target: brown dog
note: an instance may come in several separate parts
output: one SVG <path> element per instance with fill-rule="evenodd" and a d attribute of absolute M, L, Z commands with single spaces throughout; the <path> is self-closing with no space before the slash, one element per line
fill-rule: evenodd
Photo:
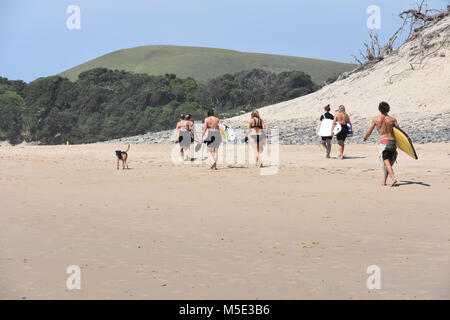
<path fill-rule="evenodd" d="M 128 152 L 130 148 L 130 144 L 128 144 L 128 147 L 126 151 L 122 151 L 118 150 L 115 151 L 117 158 L 117 169 L 119 169 L 119 163 L 120 159 L 122 162 L 122 166 L 124 170 L 126 166 L 127 170 L 128 169 L 127 160 L 128 156 L 127 152 Z"/>

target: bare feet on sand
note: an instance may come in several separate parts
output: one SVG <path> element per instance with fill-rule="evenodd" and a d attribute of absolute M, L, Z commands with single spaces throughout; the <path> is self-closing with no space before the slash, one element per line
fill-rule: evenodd
<path fill-rule="evenodd" d="M 397 179 L 394 179 L 391 184 L 390 187 L 391 187 L 395 186 L 398 181 Z"/>

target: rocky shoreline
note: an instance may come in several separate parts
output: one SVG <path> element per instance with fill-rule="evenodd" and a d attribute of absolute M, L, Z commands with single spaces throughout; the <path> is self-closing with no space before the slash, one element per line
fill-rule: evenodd
<path fill-rule="evenodd" d="M 413 122 L 401 122 L 400 125 L 403 130 L 407 132 L 413 142 L 417 144 L 445 142 L 450 142 L 450 123 L 449 119 L 450 112 L 447 112 L 422 118 Z M 317 124 L 317 120 L 312 120 L 293 119 L 284 121 L 266 121 L 269 128 L 279 128 L 279 140 L 281 145 L 312 145 L 316 144 L 320 141 L 319 137 L 315 135 L 315 131 Z M 97 143 L 131 144 L 163 144 L 173 142 L 175 130 L 166 130 L 158 132 L 150 132 L 145 134 L 129 137 L 120 138 Z M 352 120 L 354 129 L 354 133 L 352 137 L 348 137 L 345 143 L 363 143 L 362 139 L 368 128 L 371 120 L 367 118 L 362 118 L 355 116 Z M 245 126 L 236 124 L 232 126 L 236 132 L 238 137 L 237 141 L 240 142 L 244 132 Z M 378 135 L 375 131 L 367 142 L 374 143 L 378 140 Z M 201 133 L 201 124 L 197 124 L 195 128 L 196 136 L 199 137 Z M 224 123 L 228 123 L 225 119 Z"/>

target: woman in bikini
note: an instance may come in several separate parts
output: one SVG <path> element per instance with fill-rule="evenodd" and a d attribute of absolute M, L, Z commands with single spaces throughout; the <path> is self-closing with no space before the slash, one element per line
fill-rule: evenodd
<path fill-rule="evenodd" d="M 338 122 L 341 126 L 342 127 L 341 131 L 337 134 L 337 138 L 340 155 L 339 158 L 342 160 L 344 157 L 344 148 L 345 140 L 348 134 L 348 130 L 347 121 L 352 127 L 350 119 L 348 115 L 345 110 L 345 108 L 342 104 L 339 108 L 338 113 L 335 114 L 330 134 L 332 137 L 332 135 L 336 122 Z"/>
<path fill-rule="evenodd" d="M 247 141 L 250 132 L 250 141 L 253 147 L 255 153 L 256 161 L 255 166 L 258 166 L 263 167 L 263 164 L 261 158 L 261 153 L 263 152 L 263 148 L 265 141 L 265 137 L 266 127 L 264 121 L 260 117 L 258 110 L 253 110 L 246 134 L 245 136 Z"/>
<path fill-rule="evenodd" d="M 185 159 L 185 155 L 189 156 L 190 152 L 189 151 L 191 143 L 191 133 L 189 127 L 188 121 L 185 120 L 185 116 L 186 115 L 182 114 L 180 116 L 180 120 L 177 124 L 176 129 L 176 134 L 175 143 L 179 143 L 180 147 L 180 156 L 184 162 Z"/>
<path fill-rule="evenodd" d="M 190 141 L 189 146 L 185 149 L 185 153 L 188 160 L 191 161 L 192 161 L 192 159 L 190 155 L 190 144 L 194 142 L 194 124 L 192 120 L 191 119 L 191 114 L 186 114 L 184 118 L 186 122 L 186 128 L 189 133 L 189 137 Z"/>

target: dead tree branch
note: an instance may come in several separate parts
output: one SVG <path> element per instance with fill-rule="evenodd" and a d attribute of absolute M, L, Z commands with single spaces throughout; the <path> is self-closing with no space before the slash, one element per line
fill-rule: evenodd
<path fill-rule="evenodd" d="M 442 19 L 450 14 L 450 6 L 445 10 L 428 9 L 428 5 L 426 0 L 422 0 L 421 2 L 416 4 L 416 8 L 403 11 L 399 14 L 402 24 L 389 39 L 384 45 L 380 44 L 379 36 L 375 33 L 371 32 L 369 34 L 369 41 L 363 43 L 364 49 L 359 51 L 360 55 L 360 59 L 354 55 L 352 55 L 359 66 L 349 74 L 370 68 L 374 64 L 382 60 L 387 56 L 391 54 L 399 47 L 417 36 L 422 29 Z M 399 36 L 403 30 L 408 30 L 408 33 L 403 43 L 397 43 L 399 39 Z M 427 45 L 423 43 L 423 49 L 418 51 L 425 51 Z M 339 77 L 340 80 L 345 77 Z"/>

